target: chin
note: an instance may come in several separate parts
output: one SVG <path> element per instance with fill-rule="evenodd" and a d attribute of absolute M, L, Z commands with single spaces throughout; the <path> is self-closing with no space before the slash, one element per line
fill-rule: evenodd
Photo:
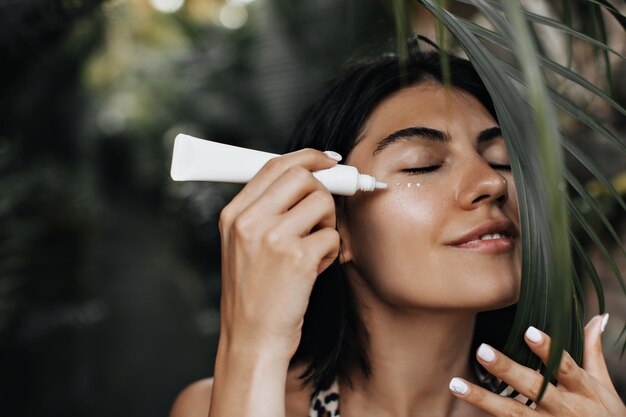
<path fill-rule="evenodd" d="M 509 288 L 498 293 L 493 296 L 490 300 L 486 300 L 481 311 L 494 310 L 511 306 L 517 302 L 519 298 L 519 288 L 518 286 L 514 288 Z"/>
<path fill-rule="evenodd" d="M 519 280 L 514 279 L 511 277 L 507 284 L 503 283 L 502 276 L 498 277 L 499 282 L 494 282 L 494 285 L 482 285 L 477 293 L 476 288 L 472 291 L 467 290 L 465 298 L 468 301 L 473 305 L 469 308 L 474 308 L 478 311 L 483 311 L 494 310 L 507 307 L 517 303 L 519 298 L 520 290 Z"/>

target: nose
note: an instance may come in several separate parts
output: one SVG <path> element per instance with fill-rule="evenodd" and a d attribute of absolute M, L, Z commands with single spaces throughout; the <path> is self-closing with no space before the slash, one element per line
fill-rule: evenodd
<path fill-rule="evenodd" d="M 503 205 L 508 199 L 508 186 L 506 178 L 499 172 L 493 168 L 478 155 L 472 162 L 468 164 L 463 174 L 457 198 L 458 203 L 464 210 L 472 210 L 482 205 L 489 204 Z"/>

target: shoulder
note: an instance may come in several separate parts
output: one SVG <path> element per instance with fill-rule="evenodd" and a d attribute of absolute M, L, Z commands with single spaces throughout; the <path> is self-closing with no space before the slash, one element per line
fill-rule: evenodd
<path fill-rule="evenodd" d="M 170 417 L 204 417 L 208 416 L 213 386 L 213 378 L 208 378 L 193 383 L 180 392 L 175 401 L 170 412 Z"/>
<path fill-rule="evenodd" d="M 213 378 L 208 378 L 193 383 L 188 386 L 179 394 L 174 403 L 170 413 L 170 417 L 206 417 L 209 411 L 213 386 Z M 305 365 L 294 365 L 290 369 L 287 375 L 285 397 L 286 417 L 307 417 L 309 411 L 312 389 L 309 385 L 303 386 L 299 377 L 305 369 Z"/>

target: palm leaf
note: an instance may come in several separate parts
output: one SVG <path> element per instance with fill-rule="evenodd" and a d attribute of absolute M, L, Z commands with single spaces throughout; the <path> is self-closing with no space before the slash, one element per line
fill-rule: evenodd
<path fill-rule="evenodd" d="M 625 59 L 623 55 L 609 46 L 604 42 L 599 41 L 588 35 L 573 28 L 571 18 L 571 2 L 568 0 L 564 0 L 564 22 L 548 17 L 537 14 L 527 10 L 523 10 L 524 16 L 529 22 L 541 24 L 558 30 L 571 36 L 582 40 L 597 48 L 610 52 L 620 58 Z M 497 10 L 502 12 L 504 9 L 504 5 L 494 0 L 487 0 L 487 2 Z M 456 0 L 457 2 L 467 4 L 473 4 L 473 0 Z"/>
<path fill-rule="evenodd" d="M 407 38 L 409 31 L 409 26 L 407 8 L 407 0 L 393 0 L 394 16 L 396 24 L 396 35 L 398 56 L 401 62 L 405 62 L 408 55 L 408 49 L 405 40 Z"/>
<path fill-rule="evenodd" d="M 583 267 L 588 274 L 591 280 L 597 295 L 599 308 L 600 313 L 604 313 L 605 309 L 605 301 L 604 292 L 600 278 L 597 273 L 596 269 L 590 261 L 583 247 L 573 233 L 569 233 L 572 240 L 572 243 L 579 260 L 581 261 Z"/>
<path fill-rule="evenodd" d="M 592 20 L 596 37 L 603 43 L 607 43 L 607 36 L 606 27 L 602 15 L 601 7 L 597 4 L 591 4 L 591 12 Z M 600 53 L 602 53 L 604 61 L 607 81 L 608 85 L 608 90 L 611 91 L 612 89 L 612 75 L 611 66 L 607 50 L 601 50 L 597 47 L 593 49 L 596 56 Z"/>
<path fill-rule="evenodd" d="M 564 25 L 561 25 L 560 22 L 556 21 L 557 25 L 563 26 L 563 29 L 558 26 L 552 26 L 567 33 L 573 36 L 567 37 L 567 67 L 571 68 L 573 61 L 573 38 L 578 32 L 569 28 L 572 26 L 572 9 L 571 0 L 562 0 L 563 16 Z M 549 26 L 550 26 L 550 23 L 541 22 Z M 588 38 L 594 42 L 593 38 Z M 569 33 L 570 29 L 573 33 Z M 547 19 L 551 21 L 554 19 Z"/>
<path fill-rule="evenodd" d="M 567 171 L 565 174 L 567 181 L 583 200 L 587 204 L 597 213 L 601 221 L 614 239 L 615 243 L 619 248 L 624 256 L 626 255 L 626 251 L 618 235 L 604 213 L 595 200 L 578 180 L 571 172 Z"/>
<path fill-rule="evenodd" d="M 626 294 L 626 283 L 625 283 L 618 266 L 606 247 L 591 226 L 585 221 L 584 217 L 570 199 L 568 202 L 569 210 L 573 217 L 584 230 L 601 252 L 617 278 L 625 294 Z"/>
<path fill-rule="evenodd" d="M 587 0 L 591 3 L 597 4 L 606 9 L 617 21 L 621 25 L 624 30 L 626 30 L 626 17 L 620 13 L 618 9 L 614 6 L 607 0 Z"/>
<path fill-rule="evenodd" d="M 552 88 L 548 87 L 554 104 L 588 126 L 595 129 L 623 152 L 626 150 L 624 144 L 611 132 L 592 116 L 588 114 L 582 109 Z M 598 165 L 576 145 L 575 141 L 566 134 L 562 133 L 561 145 L 598 179 L 605 187 L 622 209 L 626 212 L 626 204 L 620 194 L 615 188 L 611 181 L 606 177 Z M 496 57 L 505 72 L 514 79 L 521 82 L 523 77 L 520 71 L 509 64 Z M 470 26 L 472 30 L 476 29 L 476 25 L 470 22 Z"/>
<path fill-rule="evenodd" d="M 582 87 L 604 100 L 619 114 L 626 115 L 626 110 L 606 92 L 571 69 L 571 58 L 566 67 L 547 56 L 533 31 L 531 24 L 539 24 L 556 29 L 563 33 L 588 43 L 603 55 L 609 91 L 611 74 L 609 53 L 622 60 L 624 56 L 607 45 L 606 27 L 599 9 L 604 7 L 624 28 L 626 20 L 608 1 L 586 1 L 595 8 L 596 32 L 594 37 L 573 28 L 572 8 L 569 0 L 563 0 L 564 22 L 524 10 L 518 1 L 462 0 L 458 2 L 473 5 L 489 22 L 495 30 L 491 30 L 455 15 L 435 0 L 419 1 L 450 31 L 473 63 L 493 99 L 499 121 L 505 136 L 517 189 L 521 222 L 523 260 L 521 289 L 515 319 L 504 351 L 508 356 L 530 368 L 537 369 L 539 362 L 523 343 L 522 334 L 530 324 L 547 330 L 553 336 L 549 362 L 542 370 L 545 387 L 557 368 L 562 350 L 566 349 L 580 364 L 583 350 L 583 297 L 582 274 L 572 269 L 572 252 L 576 253 L 578 261 L 590 279 L 597 294 L 600 310 L 604 312 L 604 296 L 601 282 L 596 270 L 568 222 L 568 213 L 600 250 L 626 293 L 626 286 L 615 261 L 602 241 L 566 192 L 565 180 L 598 217 L 624 255 L 624 247 L 609 220 L 591 195 L 573 175 L 565 169 L 563 151 L 569 152 L 603 184 L 626 213 L 626 206 L 621 196 L 597 164 L 557 127 L 555 113 L 557 108 L 588 126 L 600 137 L 610 141 L 621 153 L 626 153 L 626 144 L 596 118 L 551 85 L 544 75 L 545 70 Z M 485 40 L 499 48 L 495 53 L 486 46 Z"/>
<path fill-rule="evenodd" d="M 576 83 L 604 100 L 620 113 L 626 116 L 626 110 L 609 95 L 577 73 L 543 56 L 539 56 L 539 61 L 542 67 L 549 69 L 561 76 Z M 466 19 L 462 19 L 469 29 L 481 37 L 488 40 L 507 51 L 512 52 L 505 38 L 497 33 L 484 28 Z M 615 138 L 616 143 L 624 149 L 620 141 Z M 609 133 L 613 138 L 615 136 Z"/>

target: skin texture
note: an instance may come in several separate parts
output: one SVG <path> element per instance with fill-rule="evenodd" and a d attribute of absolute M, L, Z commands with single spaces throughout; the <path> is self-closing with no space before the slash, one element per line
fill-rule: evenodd
<path fill-rule="evenodd" d="M 357 374 L 353 388 L 341 387 L 342 413 L 346 415 L 476 415 L 476 411 L 451 399 L 447 390 L 448 381 L 454 374 L 473 379 L 467 360 L 476 312 L 508 306 L 517 300 L 520 281 L 521 248 L 519 234 L 513 240 L 513 247 L 508 251 L 493 253 L 450 246 L 452 242 L 491 219 L 508 219 L 519 231 L 519 222 L 516 195 L 504 141 L 500 135 L 479 144 L 480 133 L 498 126 L 495 120 L 473 96 L 456 90 L 448 91 L 436 84 L 423 84 L 399 91 L 382 102 L 368 118 L 358 142 L 345 162 L 388 183 L 389 189 L 373 193 L 361 193 L 347 199 L 339 214 L 338 224 L 342 242 L 341 261 L 354 288 L 370 337 L 369 351 L 374 373 L 368 380 Z M 394 132 L 411 127 L 424 127 L 441 131 L 450 139 L 445 143 L 432 141 L 416 136 L 396 142 L 373 155 L 379 142 Z M 422 173 L 406 173 L 403 169 L 437 167 Z"/>
<path fill-rule="evenodd" d="M 448 244 L 488 220 L 505 218 L 512 221 L 519 231 L 519 220 L 514 182 L 509 169 L 494 169 L 491 165 L 509 165 L 504 139 L 500 135 L 485 143 L 476 143 L 480 132 L 498 125 L 484 107 L 470 95 L 456 91 L 448 93 L 439 85 L 421 85 L 402 90 L 381 103 L 367 121 L 362 137 L 345 162 L 388 183 L 389 189 L 373 193 L 359 193 L 347 200 L 340 232 L 343 239 L 343 262 L 348 262 L 348 272 L 355 280 L 367 282 L 378 297 L 394 307 L 416 308 L 486 310 L 513 304 L 517 299 L 520 280 L 521 251 L 519 238 L 515 239 L 515 250 L 494 254 L 452 247 Z M 415 126 L 427 127 L 446 132 L 451 139 L 449 143 L 434 142 L 415 137 L 398 142 L 371 156 L 377 143 L 383 138 L 400 129 Z M 402 172 L 404 168 L 439 166 L 435 171 L 417 174 Z M 406 187 L 410 183 L 420 182 L 420 187 Z"/>
<path fill-rule="evenodd" d="M 389 184 L 389 189 L 349 196 L 336 208 L 330 194 L 309 172 L 334 166 L 336 162 L 319 151 L 303 150 L 274 159 L 257 174 L 224 210 L 219 221 L 223 252 L 221 330 L 214 379 L 196 383 L 181 393 L 172 410 L 171 417 L 220 416 L 307 416 L 311 387 L 299 385 L 300 368 L 287 368 L 299 342 L 302 320 L 314 280 L 338 255 L 356 295 L 369 335 L 368 351 L 374 373 L 368 378 L 355 371 L 351 387 L 341 385 L 341 416 L 412 416 L 449 417 L 550 415 L 555 416 L 624 416 L 626 412 L 610 381 L 602 353 L 599 315 L 586 327 L 584 368 L 580 368 L 565 354 L 559 386 L 550 388 L 546 397 L 536 410 L 515 400 L 490 393 L 476 385 L 468 360 L 476 313 L 513 304 L 519 295 L 521 254 L 516 194 L 503 139 L 497 135 L 480 142 L 481 133 L 498 125 L 474 97 L 457 90 L 449 91 L 438 85 L 424 84 L 401 90 L 380 103 L 367 120 L 361 136 L 345 162 Z M 489 220 L 508 219 L 513 226 L 510 248 L 497 252 L 455 247 L 449 244 Z M 479 361 L 490 371 L 533 400 L 539 375 L 496 352 L 492 362 Z M 373 155 L 379 141 L 398 130 L 421 126 L 442 131 L 450 141 L 429 141 L 417 136 L 398 141 Z M 541 343 L 526 342 L 539 357 L 546 361 L 550 338 L 545 334 Z M 453 393 L 447 387 L 452 376 L 464 380 L 468 388 L 465 394 Z M 432 167 L 421 173 L 407 173 L 403 169 Z"/>

